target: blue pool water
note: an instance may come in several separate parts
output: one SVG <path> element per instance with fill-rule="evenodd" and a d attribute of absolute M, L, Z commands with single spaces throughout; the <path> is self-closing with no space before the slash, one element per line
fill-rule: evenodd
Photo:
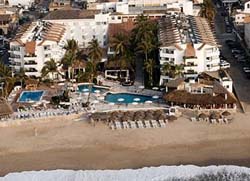
<path fill-rule="evenodd" d="M 18 101 L 20 102 L 24 102 L 35 101 L 35 102 L 40 101 L 42 96 L 44 92 L 45 91 L 23 91 L 20 96 Z"/>
<path fill-rule="evenodd" d="M 123 103 L 128 104 L 134 102 L 143 103 L 147 101 L 155 101 L 158 99 L 155 99 L 150 96 L 139 95 L 135 94 L 125 93 L 121 93 L 115 94 L 109 93 L 105 96 L 105 100 L 108 102 L 117 103 Z M 121 99 L 124 99 L 122 102 Z"/>
<path fill-rule="evenodd" d="M 101 91 L 99 92 L 103 92 L 107 91 L 107 89 L 93 86 L 91 88 L 89 85 L 83 84 L 85 85 L 78 85 L 78 91 L 81 92 L 89 92 L 89 90 L 90 88 L 92 93 L 93 93 L 97 90 Z"/>

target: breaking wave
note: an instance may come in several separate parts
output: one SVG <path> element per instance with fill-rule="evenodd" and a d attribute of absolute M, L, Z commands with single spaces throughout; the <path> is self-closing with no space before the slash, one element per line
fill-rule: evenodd
<path fill-rule="evenodd" d="M 149 167 L 144 167 L 146 168 L 131 170 L 133 169 L 115 170 L 98 170 L 94 171 L 90 170 L 84 171 L 63 170 L 43 171 L 31 171 L 16 173 L 11 173 L 5 176 L 0 178 L 0 181 L 65 181 L 250 181 L 250 168 L 235 166 L 216 166 L 200 167 L 191 165 L 181 166 L 171 166 Z"/>

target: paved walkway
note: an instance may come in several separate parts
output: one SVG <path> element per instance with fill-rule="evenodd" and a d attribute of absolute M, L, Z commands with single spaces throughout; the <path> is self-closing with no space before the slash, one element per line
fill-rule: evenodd
<path fill-rule="evenodd" d="M 144 70 L 143 59 L 141 57 L 137 56 L 136 60 L 135 64 L 136 62 L 136 72 L 135 81 L 134 85 L 136 86 L 140 86 L 144 85 L 144 76 L 143 72 Z"/>

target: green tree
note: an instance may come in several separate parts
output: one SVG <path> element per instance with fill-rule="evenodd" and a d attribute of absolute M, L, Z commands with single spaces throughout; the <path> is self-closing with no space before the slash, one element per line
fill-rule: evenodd
<path fill-rule="evenodd" d="M 96 39 L 92 39 L 92 40 L 90 43 L 89 41 L 88 52 L 89 61 L 86 68 L 86 71 L 89 75 L 89 82 L 91 83 L 89 89 L 90 90 L 92 90 L 92 84 L 94 80 L 94 79 L 97 75 L 97 66 L 100 61 L 101 61 L 102 57 L 102 49 L 99 45 L 98 41 Z M 87 103 L 89 103 L 89 102 L 91 91 L 89 91 L 89 94 L 87 99 Z"/>
<path fill-rule="evenodd" d="M 66 52 L 66 53 L 62 59 L 61 62 L 63 69 L 68 71 L 68 78 L 70 79 L 72 78 L 71 73 L 71 68 L 74 63 L 75 62 L 77 58 L 75 54 L 76 53 L 74 53 L 70 51 L 68 52 Z"/>
<path fill-rule="evenodd" d="M 64 46 L 64 50 L 65 48 L 67 52 L 70 52 L 75 54 L 76 55 L 79 49 L 77 41 L 73 39 L 69 39 L 71 40 L 67 40 L 67 44 Z"/>
<path fill-rule="evenodd" d="M 0 63 L 0 81 L 4 83 L 4 87 L 3 94 L 2 96 L 7 97 L 9 93 L 10 93 L 13 88 L 16 81 L 15 77 L 12 77 L 12 72 L 10 68 L 1 62 Z"/>
<path fill-rule="evenodd" d="M 137 47 L 137 52 L 140 53 L 144 53 L 146 63 L 148 60 L 148 54 L 153 50 L 154 46 L 151 42 L 150 40 L 144 40 L 140 42 Z"/>
<path fill-rule="evenodd" d="M 174 78 L 183 76 L 184 67 L 181 63 L 180 65 L 175 65 L 173 71 Z"/>
<path fill-rule="evenodd" d="M 153 73 L 155 66 L 155 61 L 152 59 L 147 60 L 149 61 L 145 61 L 144 66 L 145 71 L 148 73 L 149 77 L 149 82 L 150 86 L 153 86 Z"/>
<path fill-rule="evenodd" d="M 57 68 L 57 64 L 54 59 L 50 59 L 50 60 L 45 62 L 41 72 L 42 73 L 42 77 L 46 77 L 47 75 L 51 73 L 52 75 L 52 80 L 54 80 L 54 76 L 56 72 L 57 73 L 59 74 L 59 72 Z"/>
<path fill-rule="evenodd" d="M 204 0 L 204 1 L 201 7 L 199 14 L 199 16 L 206 18 L 207 18 L 210 23 L 212 23 L 215 17 L 216 13 L 216 11 L 212 1 L 210 0 Z"/>

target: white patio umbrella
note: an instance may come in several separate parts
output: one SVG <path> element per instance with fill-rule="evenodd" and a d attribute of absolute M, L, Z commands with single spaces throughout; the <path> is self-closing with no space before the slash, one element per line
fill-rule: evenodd
<path fill-rule="evenodd" d="M 146 87 L 142 86 L 139 86 L 140 89 L 144 89 Z"/>
<path fill-rule="evenodd" d="M 118 102 L 122 102 L 126 99 L 122 98 L 118 98 L 118 100 L 117 98 Z"/>
<path fill-rule="evenodd" d="M 156 95 L 151 97 L 154 99 L 158 99 L 160 97 Z"/>
<path fill-rule="evenodd" d="M 94 92 L 98 94 L 98 93 L 102 92 L 99 90 L 95 90 Z"/>
<path fill-rule="evenodd" d="M 109 102 L 108 105 L 115 105 L 115 103 L 111 102 Z"/>
<path fill-rule="evenodd" d="M 82 90 L 84 91 L 82 92 L 88 92 L 90 90 L 86 88 Z"/>
<path fill-rule="evenodd" d="M 132 102 L 132 105 L 138 105 L 138 102 Z"/>
<path fill-rule="evenodd" d="M 142 99 L 138 98 L 135 98 L 132 100 L 136 101 L 140 101 Z"/>
<path fill-rule="evenodd" d="M 144 102 L 147 104 L 151 104 L 153 102 L 149 100 Z"/>
<path fill-rule="evenodd" d="M 154 87 L 151 89 L 155 90 L 159 90 L 159 88 L 158 87 Z"/>

